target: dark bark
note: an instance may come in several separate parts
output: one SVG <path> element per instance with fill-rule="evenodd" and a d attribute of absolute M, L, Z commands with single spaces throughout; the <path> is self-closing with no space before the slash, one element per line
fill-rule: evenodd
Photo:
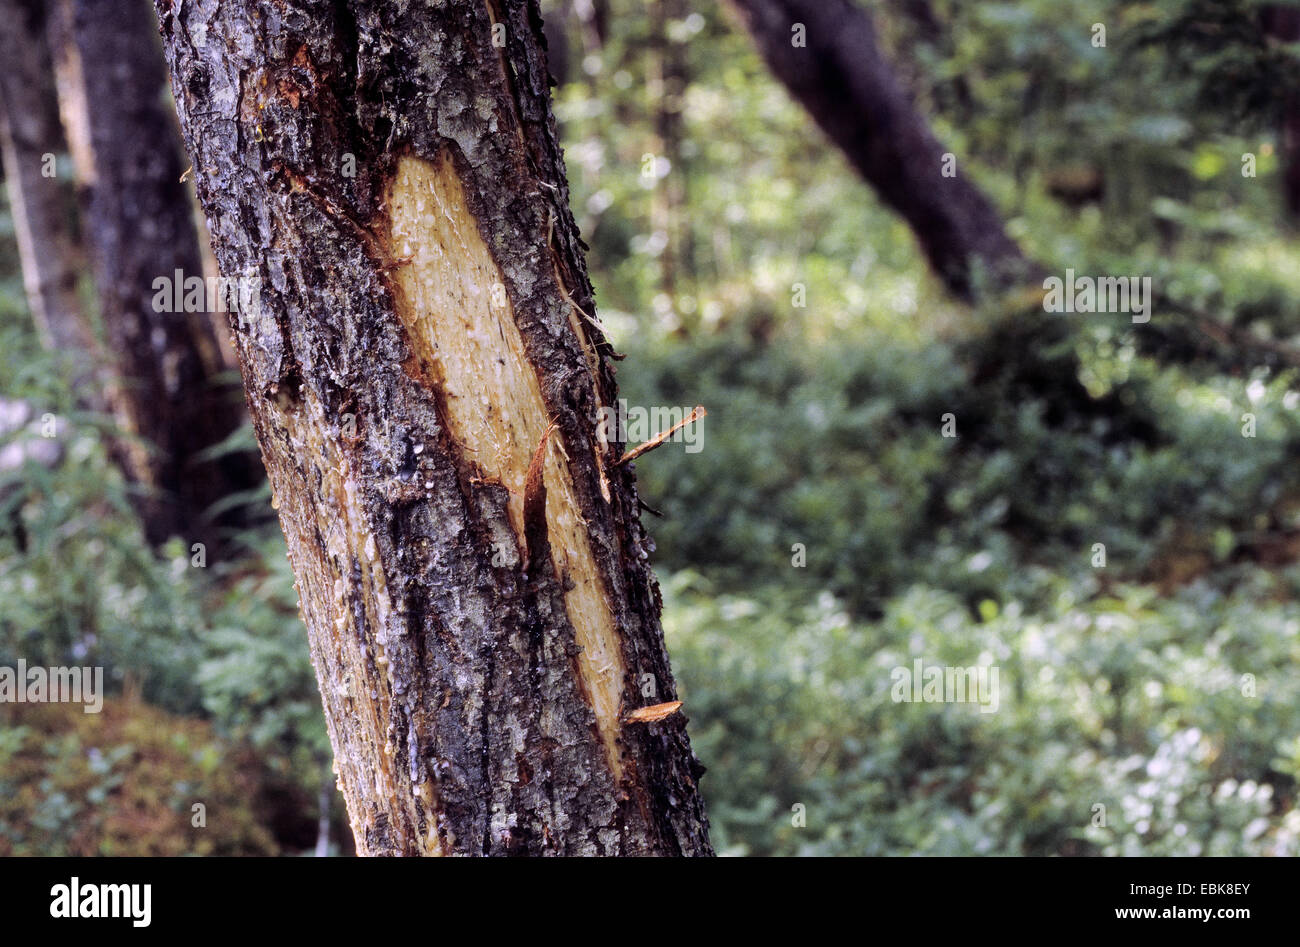
<path fill-rule="evenodd" d="M 290 553 L 342 789 L 361 854 L 708 854 L 707 828 L 683 716 L 627 724 L 628 711 L 675 697 L 632 473 L 602 436 L 597 413 L 617 397 L 607 343 L 599 332 L 551 112 L 536 3 L 519 0 L 313 2 L 306 0 L 156 0 L 175 93 L 222 273 L 261 277 L 260 313 L 236 329 L 235 346 Z"/>
<path fill-rule="evenodd" d="M 935 271 L 954 294 L 969 300 L 982 289 L 1009 289 L 1036 272 L 1006 233 L 998 212 L 961 170 L 949 177 L 942 174 L 945 150 L 914 107 L 880 47 L 869 13 L 849 0 L 731 0 L 771 70 L 881 197 L 907 221 Z M 793 45 L 795 23 L 804 26 L 807 46 Z"/>
<path fill-rule="evenodd" d="M 1300 94 L 1290 90 L 1284 99 L 1280 136 L 1284 199 L 1289 213 L 1293 218 L 1300 217 Z M 1294 43 L 1300 40 L 1300 7 L 1292 5 L 1272 4 L 1264 7 L 1262 12 L 1265 31 L 1271 37 L 1279 42 Z"/>
<path fill-rule="evenodd" d="M 57 0 L 52 4 L 49 28 L 63 118 L 80 185 L 85 237 L 95 279 L 101 319 L 115 375 L 121 380 L 119 423 L 129 437 L 140 439 L 127 462 L 130 477 L 140 488 L 137 501 L 147 539 L 155 545 L 174 535 L 215 546 L 221 543 L 220 525 L 205 514 L 213 503 L 259 482 L 261 475 L 252 457 L 235 453 L 215 461 L 199 461 L 198 454 L 231 434 L 245 417 L 235 388 L 213 381 L 221 367 L 220 352 L 206 308 L 187 312 L 155 311 L 156 280 L 204 276 L 190 204 L 180 178 L 183 170 L 173 120 L 164 106 L 166 75 L 148 3 L 144 0 L 104 3 L 97 0 Z"/>

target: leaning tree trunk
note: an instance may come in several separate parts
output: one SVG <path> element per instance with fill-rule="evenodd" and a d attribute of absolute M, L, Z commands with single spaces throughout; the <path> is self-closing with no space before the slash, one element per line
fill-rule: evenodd
<path fill-rule="evenodd" d="M 176 97 L 222 273 L 261 280 L 260 313 L 236 331 L 237 353 L 290 554 L 345 801 L 362 854 L 710 854 L 694 759 L 681 713 L 650 721 L 634 710 L 675 698 L 632 474 L 597 419 L 616 396 L 609 348 L 597 325 L 551 111 L 535 0 L 356 0 L 156 0 Z"/>
<path fill-rule="evenodd" d="M 214 502 L 260 482 L 254 459 L 235 453 L 213 461 L 198 455 L 230 435 L 245 418 L 235 387 L 216 383 L 213 377 L 221 368 L 220 353 L 205 306 L 196 310 L 179 295 L 186 312 L 165 311 L 179 296 L 173 291 L 159 297 L 158 279 L 171 283 L 203 277 L 202 263 L 172 118 L 164 105 L 166 73 L 147 0 L 52 0 L 50 29 L 61 111 L 82 194 L 85 236 L 98 292 L 101 319 L 123 395 L 119 421 L 126 433 L 139 438 L 127 464 L 128 476 L 141 487 L 137 500 L 146 536 L 154 545 L 174 535 L 212 545 L 221 541 L 217 526 L 205 513 Z"/>
<path fill-rule="evenodd" d="M 995 290 L 1012 288 L 1034 269 L 1005 231 L 1000 215 L 968 178 L 945 159 L 945 150 L 912 104 L 879 45 L 870 14 L 850 0 L 731 0 L 771 71 L 804 107 L 883 200 L 906 219 L 932 266 L 953 294 L 969 299 L 982 287 Z"/>

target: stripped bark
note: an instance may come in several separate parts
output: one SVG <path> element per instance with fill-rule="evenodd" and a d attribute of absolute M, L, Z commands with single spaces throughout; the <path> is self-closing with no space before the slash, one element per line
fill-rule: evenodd
<path fill-rule="evenodd" d="M 220 350 L 206 311 L 155 312 L 156 280 L 204 276 L 190 202 L 180 181 L 182 170 L 174 122 L 164 104 L 166 73 L 146 0 L 105 3 L 94 0 L 56 0 L 50 6 L 49 34 L 54 58 L 60 108 L 80 187 L 85 237 L 95 279 L 102 324 L 122 396 L 118 401 L 118 424 L 136 443 L 124 462 L 129 476 L 140 488 L 136 500 L 147 540 L 156 545 L 174 535 L 219 546 L 221 525 L 206 514 L 212 503 L 257 484 L 262 476 L 253 458 L 243 453 L 203 462 L 197 455 L 228 437 L 245 418 L 236 389 L 213 380 L 221 368 Z"/>
<path fill-rule="evenodd" d="M 999 213 L 964 173 L 944 176 L 945 150 L 914 107 L 879 45 L 870 14 L 850 0 L 731 0 L 770 69 L 887 204 L 908 222 L 933 268 L 953 294 L 969 300 L 982 289 L 1008 290 L 1037 272 L 1005 230 Z M 795 45 L 795 25 L 801 25 L 807 45 Z"/>
<path fill-rule="evenodd" d="M 222 273 L 261 278 L 260 314 L 237 328 L 235 346 L 289 550 L 343 792 L 360 854 L 709 854 L 707 827 L 683 716 L 625 724 L 626 713 L 676 697 L 659 620 L 660 603 L 630 470 L 612 465 L 623 445 L 606 441 L 597 418 L 617 398 L 608 345 L 599 331 L 555 132 L 535 0 L 354 0 L 156 0 L 182 125 Z"/>

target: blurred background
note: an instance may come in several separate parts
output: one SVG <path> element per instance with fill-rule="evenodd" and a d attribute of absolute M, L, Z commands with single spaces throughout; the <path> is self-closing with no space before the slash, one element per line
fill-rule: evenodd
<path fill-rule="evenodd" d="M 906 98 L 902 124 L 923 128 L 987 205 L 975 238 L 1000 231 L 1030 274 L 1150 276 L 1155 296 L 1149 324 L 1123 314 L 1051 314 L 1009 283 L 942 270 L 888 163 L 923 159 L 905 150 L 866 162 L 825 130 L 862 102 L 831 68 L 794 81 L 764 56 L 758 0 L 543 0 L 561 137 L 602 321 L 620 353 L 618 380 L 629 406 L 706 405 L 699 452 L 672 443 L 637 462 L 664 598 L 664 621 L 719 853 L 741 855 L 1300 855 L 1300 564 L 1300 67 L 1300 8 L 1235 0 L 1113 2 L 895 0 L 824 5 L 862 13 L 875 44 L 847 55 Z M 103 665 L 109 695 L 99 716 L 72 705 L 0 705 L 0 854 L 350 854 L 351 847 L 284 547 L 264 486 L 226 496 L 220 553 L 197 566 L 190 537 L 150 538 L 141 527 L 138 491 L 113 460 L 114 421 L 76 391 L 67 351 L 43 343 L 25 295 L 13 214 L 0 208 L 0 664 Z M 999 666 L 1002 696 L 996 714 L 959 704 L 894 703 L 890 670 L 920 657 L 929 664 Z M 208 459 L 248 452 L 254 441 L 246 425 L 209 450 Z M 47 412 L 64 424 L 56 457 L 35 449 Z M 76 203 L 73 157 L 58 154 L 59 177 Z M 87 311 L 99 306 L 88 267 L 79 288 Z M 193 826 L 192 803 L 206 805 L 206 826 Z"/>

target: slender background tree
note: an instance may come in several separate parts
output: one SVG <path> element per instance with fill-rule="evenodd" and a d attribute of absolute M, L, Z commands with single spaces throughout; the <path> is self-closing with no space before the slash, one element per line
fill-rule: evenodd
<path fill-rule="evenodd" d="M 203 455 L 236 431 L 245 417 L 236 389 L 220 380 L 221 354 L 205 305 L 179 311 L 155 306 L 159 278 L 165 281 L 164 299 L 174 303 L 176 282 L 204 276 L 172 115 L 165 102 L 166 74 L 148 3 L 143 0 L 107 4 L 86 0 L 58 0 L 51 4 L 49 25 L 61 110 L 82 198 L 85 239 L 92 265 L 101 320 L 120 389 L 118 422 L 132 441 L 126 467 L 135 485 L 143 528 L 154 545 L 174 535 L 215 548 L 221 541 L 218 525 L 208 514 L 214 503 L 256 484 L 262 475 L 248 453 L 232 452 L 215 459 Z"/>
<path fill-rule="evenodd" d="M 0 41 L 5 66 L 0 72 L 0 149 L 21 260 L 28 303 L 46 346 L 71 362 L 71 383 L 82 397 L 103 408 L 105 403 L 93 370 L 93 336 L 78 294 L 78 273 L 85 260 L 73 229 L 68 189 L 58 174 L 57 159 L 66 149 L 60 123 L 48 48 L 45 38 L 45 7 L 32 0 L 1 0 L 0 19 L 5 25 Z"/>

